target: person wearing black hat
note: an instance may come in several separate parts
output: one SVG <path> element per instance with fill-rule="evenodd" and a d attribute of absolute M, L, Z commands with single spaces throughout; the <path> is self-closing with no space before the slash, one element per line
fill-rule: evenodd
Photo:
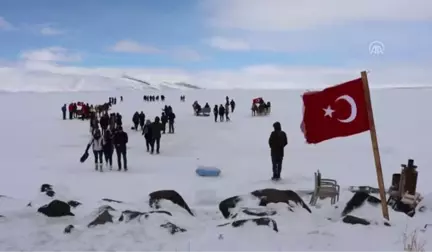
<path fill-rule="evenodd" d="M 124 171 L 127 171 L 127 160 L 126 145 L 128 142 L 128 133 L 124 132 L 121 126 L 120 125 L 114 135 L 113 140 L 117 155 L 118 169 L 120 172 L 122 168 L 122 165 L 121 158 L 123 158 L 123 163 Z"/>
<path fill-rule="evenodd" d="M 281 171 L 282 167 L 282 163 L 284 155 L 284 149 L 285 147 L 288 143 L 286 133 L 281 129 L 281 125 L 278 121 L 273 124 L 274 131 L 271 133 L 268 141 L 271 152 L 272 167 L 273 173 L 272 180 L 280 180 Z"/>

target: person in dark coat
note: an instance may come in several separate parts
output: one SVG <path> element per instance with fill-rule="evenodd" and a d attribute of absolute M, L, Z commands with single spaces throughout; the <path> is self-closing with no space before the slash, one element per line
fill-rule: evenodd
<path fill-rule="evenodd" d="M 223 105 L 221 103 L 219 107 L 219 111 L 220 121 L 222 122 L 224 121 L 225 109 Z"/>
<path fill-rule="evenodd" d="M 175 117 L 176 119 L 175 113 L 171 111 L 168 115 L 168 123 L 169 128 L 168 133 L 174 134 L 174 129 Z"/>
<path fill-rule="evenodd" d="M 217 122 L 218 114 L 218 109 L 219 111 L 218 106 L 219 105 L 215 105 L 213 109 L 214 118 L 215 122 Z"/>
<path fill-rule="evenodd" d="M 115 116 L 115 120 L 117 128 L 118 127 L 122 127 L 122 115 L 120 113 L 116 113 Z"/>
<path fill-rule="evenodd" d="M 134 127 L 133 125 L 134 129 L 133 127 L 134 130 L 138 130 L 139 120 L 139 113 L 137 112 L 135 112 L 133 116 L 132 120 Z"/>
<path fill-rule="evenodd" d="M 62 110 L 63 120 L 66 120 L 66 116 L 67 106 L 68 105 L 64 104 L 61 109 Z"/>
<path fill-rule="evenodd" d="M 288 142 L 286 134 L 281 128 L 281 124 L 279 122 L 275 122 L 273 125 L 274 130 L 270 135 L 268 142 L 270 147 L 272 164 L 273 174 L 272 180 L 280 180 L 281 171 L 282 167 L 282 163 L 284 155 L 284 149 Z"/>
<path fill-rule="evenodd" d="M 162 112 L 161 116 L 162 132 L 164 135 L 166 131 L 166 125 L 168 121 L 168 115 L 167 117 L 166 112 Z M 165 111 L 168 111 L 169 110 L 168 107 L 167 107 Z"/>
<path fill-rule="evenodd" d="M 147 120 L 143 128 L 143 130 L 142 135 L 144 136 L 146 143 L 147 152 L 150 152 L 150 149 L 152 141 L 152 124 L 150 120 Z"/>
<path fill-rule="evenodd" d="M 140 128 L 142 131 L 145 123 L 145 115 L 143 111 L 141 111 L 139 115 L 139 122 Z"/>
<path fill-rule="evenodd" d="M 231 109 L 231 113 L 233 113 L 235 108 L 235 104 L 236 105 L 234 100 L 232 99 L 230 103 Z"/>
<path fill-rule="evenodd" d="M 226 122 L 230 121 L 229 114 L 229 112 L 230 108 L 228 102 L 225 106 L 225 118 Z"/>
<path fill-rule="evenodd" d="M 121 158 L 123 158 L 124 171 L 127 171 L 127 157 L 126 146 L 128 142 L 128 136 L 126 132 L 124 132 L 121 126 L 119 126 L 116 131 L 113 138 L 116 151 L 117 155 L 118 166 L 118 170 L 121 171 L 122 167 L 122 165 Z"/>
<path fill-rule="evenodd" d="M 162 127 L 163 127 L 160 121 L 160 119 L 159 117 L 155 117 L 155 119 L 153 123 L 152 124 L 152 136 L 151 149 L 150 153 L 153 154 L 154 152 L 154 146 L 156 143 L 156 153 L 159 154 L 160 152 L 160 143 Z"/>
<path fill-rule="evenodd" d="M 106 164 L 108 167 L 108 164 L 111 171 L 112 169 L 112 158 L 114 150 L 113 137 L 113 135 L 110 129 L 105 129 L 103 136 L 102 146 Z"/>
<path fill-rule="evenodd" d="M 104 113 L 101 117 L 99 123 L 101 127 L 102 130 L 102 134 L 104 134 L 107 129 L 109 125 L 110 119 L 107 113 Z"/>

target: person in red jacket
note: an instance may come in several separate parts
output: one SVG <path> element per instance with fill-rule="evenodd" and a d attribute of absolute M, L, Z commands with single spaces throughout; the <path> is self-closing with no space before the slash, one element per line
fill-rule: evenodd
<path fill-rule="evenodd" d="M 70 103 L 68 107 L 69 117 L 70 121 L 73 117 L 73 103 Z"/>

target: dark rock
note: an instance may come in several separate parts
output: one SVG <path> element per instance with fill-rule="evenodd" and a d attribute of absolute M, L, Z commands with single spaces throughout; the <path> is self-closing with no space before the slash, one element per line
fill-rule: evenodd
<path fill-rule="evenodd" d="M 310 209 L 297 193 L 291 190 L 281 190 L 269 188 L 267 189 L 257 190 L 252 192 L 251 194 L 256 197 L 260 199 L 260 206 L 265 206 L 270 203 L 285 203 L 289 205 L 290 200 L 291 201 L 301 206 L 310 213 L 312 213 Z"/>
<path fill-rule="evenodd" d="M 55 196 L 55 192 L 51 190 L 52 191 L 46 191 L 45 194 L 50 197 L 54 197 Z"/>
<path fill-rule="evenodd" d="M 194 215 L 187 204 L 179 193 L 173 190 L 158 190 L 160 191 L 156 191 L 149 194 L 149 203 L 150 207 L 158 209 L 160 208 L 159 201 L 163 199 L 171 201 L 173 203 L 178 205 L 187 211 L 190 215 L 194 216 Z"/>
<path fill-rule="evenodd" d="M 49 184 L 42 184 L 41 188 L 40 189 L 41 192 L 46 194 L 46 195 L 50 197 L 54 197 L 55 195 L 55 193 L 53 189 L 53 186 Z"/>
<path fill-rule="evenodd" d="M 179 232 L 186 232 L 187 230 L 176 225 L 170 222 L 168 222 L 159 226 L 166 229 L 167 229 L 172 235 Z"/>
<path fill-rule="evenodd" d="M 242 212 L 247 215 L 260 217 L 271 216 L 275 215 L 278 213 L 274 210 L 258 209 L 248 208 L 244 208 L 246 209 L 242 209 Z"/>
<path fill-rule="evenodd" d="M 370 222 L 368 220 L 354 216 L 350 215 L 346 215 L 342 220 L 344 223 L 356 225 L 354 224 L 369 225 L 370 225 Z"/>
<path fill-rule="evenodd" d="M 72 200 L 67 202 L 68 204 L 69 205 L 74 208 L 75 208 L 80 205 L 83 204 L 77 201 Z"/>
<path fill-rule="evenodd" d="M 301 206 L 310 213 L 312 213 L 310 209 L 307 205 L 296 192 L 289 190 L 267 189 L 262 189 L 251 192 L 251 196 L 252 195 L 260 200 L 259 206 L 266 206 L 270 203 L 285 203 L 289 206 L 288 210 L 293 211 L 289 203 L 291 201 Z M 224 217 L 225 219 L 232 218 L 236 218 L 237 214 L 231 212 L 231 209 L 235 208 L 239 202 L 243 201 L 243 198 L 240 196 L 234 196 L 224 200 L 219 203 L 219 209 Z M 246 214 L 257 216 L 265 216 L 277 214 L 269 212 L 257 214 L 256 212 L 251 211 L 247 211 L 241 210 Z"/>
<path fill-rule="evenodd" d="M 369 203 L 373 205 L 377 205 L 381 204 L 381 200 L 371 195 L 368 195 L 370 196 L 366 198 L 366 201 Z"/>
<path fill-rule="evenodd" d="M 101 213 L 108 210 L 109 211 L 115 211 L 117 210 L 112 207 L 108 205 L 104 205 L 98 208 L 98 212 Z"/>
<path fill-rule="evenodd" d="M 359 191 L 361 192 L 356 192 L 350 200 L 346 205 L 342 212 L 342 216 L 344 216 L 350 213 L 354 210 L 360 207 L 367 201 L 367 202 L 373 204 L 371 205 L 376 205 L 381 203 L 381 200 L 369 195 L 367 192 L 363 192 Z"/>
<path fill-rule="evenodd" d="M 29 202 L 27 205 L 27 207 L 32 207 L 32 202 Z"/>
<path fill-rule="evenodd" d="M 103 198 L 102 201 L 112 202 L 115 203 L 119 203 L 120 204 L 124 202 L 120 201 L 107 198 Z"/>
<path fill-rule="evenodd" d="M 88 224 L 89 229 L 90 228 L 98 225 L 102 225 L 108 223 L 113 223 L 113 217 L 109 212 L 109 210 L 105 210 L 94 219 L 96 220 L 94 220 Z"/>
<path fill-rule="evenodd" d="M 74 226 L 73 225 L 69 225 L 64 229 L 64 233 L 71 233 L 71 232 L 74 228 Z"/>
<path fill-rule="evenodd" d="M 4 218 L 4 216 L 2 215 L 0 215 L 0 218 Z"/>
<path fill-rule="evenodd" d="M 120 216 L 118 221 L 122 222 L 123 221 L 128 222 L 132 220 L 137 218 L 138 216 L 138 221 L 140 221 L 140 217 L 144 215 L 145 213 L 143 212 L 127 210 L 126 210 L 122 212 L 121 216 Z"/>
<path fill-rule="evenodd" d="M 157 211 L 143 212 L 128 210 L 124 210 L 126 211 L 123 211 L 119 219 L 120 223 L 122 221 L 128 222 L 134 219 L 138 218 L 138 222 L 143 215 L 146 220 L 151 214 L 165 214 L 171 216 L 173 215 L 169 212 L 165 211 Z"/>
<path fill-rule="evenodd" d="M 263 218 L 252 219 L 248 219 L 238 220 L 231 223 L 227 223 L 219 225 L 218 226 L 220 227 L 228 225 L 230 225 L 235 228 L 243 226 L 246 222 L 253 222 L 258 226 L 271 226 L 274 231 L 277 232 L 278 232 L 278 227 L 276 221 L 270 218 L 266 217 L 261 217 Z"/>
<path fill-rule="evenodd" d="M 224 218 L 227 219 L 231 217 L 232 218 L 235 216 L 231 216 L 231 212 L 230 211 L 231 209 L 236 207 L 236 205 L 243 199 L 239 196 L 234 196 L 224 200 L 219 203 L 219 209 L 221 212 Z"/>
<path fill-rule="evenodd" d="M 42 192 L 53 191 L 53 186 L 49 184 L 42 184 L 40 191 Z"/>
<path fill-rule="evenodd" d="M 70 206 L 66 203 L 62 201 L 56 200 L 54 200 L 50 202 L 50 203 L 39 208 L 37 211 L 44 214 L 49 217 L 57 217 L 70 216 L 74 216 L 74 214 L 70 212 Z"/>

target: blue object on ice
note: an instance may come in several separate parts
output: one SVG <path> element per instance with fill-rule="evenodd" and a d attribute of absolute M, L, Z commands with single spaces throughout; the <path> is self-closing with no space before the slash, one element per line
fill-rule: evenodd
<path fill-rule="evenodd" d="M 209 177 L 216 177 L 220 175 L 221 171 L 221 170 L 215 167 L 211 167 L 199 166 L 196 170 L 196 174 L 200 176 Z"/>

